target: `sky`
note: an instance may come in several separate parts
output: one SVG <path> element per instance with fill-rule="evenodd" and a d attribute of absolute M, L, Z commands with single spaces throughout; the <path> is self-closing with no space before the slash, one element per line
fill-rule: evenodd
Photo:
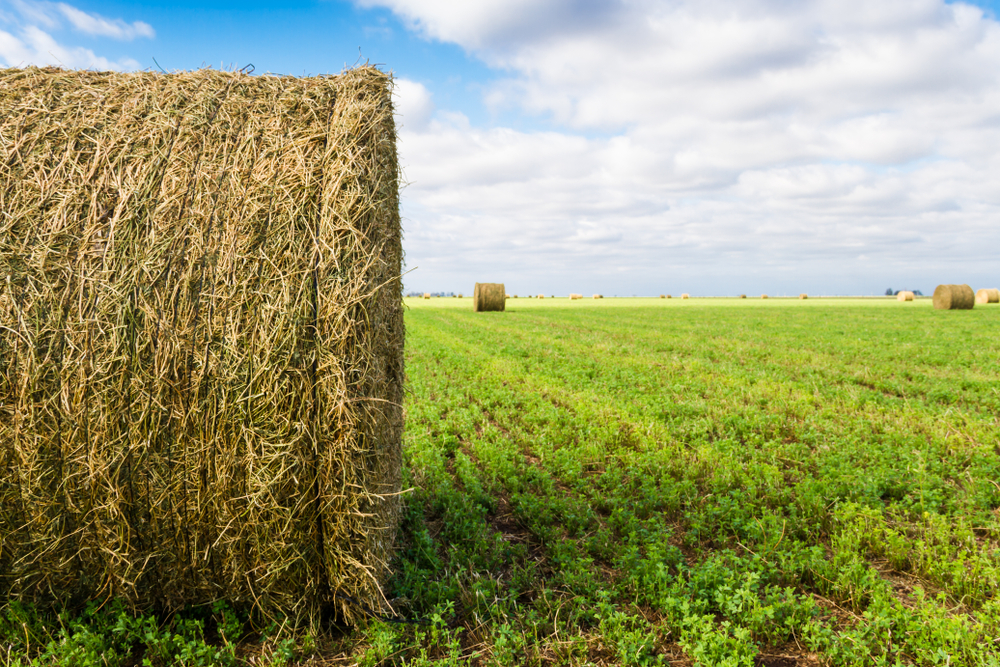
<path fill-rule="evenodd" d="M 0 0 L 0 66 L 57 65 L 68 68 L 165 71 L 253 66 L 255 74 L 326 75 L 367 61 L 394 73 L 398 144 L 405 182 L 401 195 L 408 291 L 471 292 L 475 282 L 503 282 L 510 293 L 633 295 L 880 294 L 888 288 L 932 291 L 938 283 L 968 283 L 975 289 L 1000 285 L 1000 30 L 998 1 L 890 0 L 478 0 L 472 3 L 437 0 L 301 0 L 286 3 L 161 0 L 142 2 Z"/>

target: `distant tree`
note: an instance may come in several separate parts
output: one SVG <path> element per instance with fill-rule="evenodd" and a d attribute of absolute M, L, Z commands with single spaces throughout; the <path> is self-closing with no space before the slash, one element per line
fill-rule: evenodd
<path fill-rule="evenodd" d="M 894 294 L 894 290 L 893 292 L 892 288 L 888 288 L 885 293 L 886 296 L 893 296 Z"/>

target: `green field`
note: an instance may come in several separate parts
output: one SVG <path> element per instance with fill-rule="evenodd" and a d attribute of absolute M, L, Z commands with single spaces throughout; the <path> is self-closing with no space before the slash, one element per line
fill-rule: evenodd
<path fill-rule="evenodd" d="M 906 304 L 887 299 L 699 299 L 509 300 L 506 313 L 473 313 L 470 299 L 407 300 L 406 508 L 394 573 L 385 593 L 401 616 L 426 620 L 430 625 L 373 623 L 306 647 L 309 637 L 253 658 L 257 664 L 465 665 L 794 665 L 1000 665 L 1000 306 L 950 312 L 934 311 L 928 299 Z M 16 645 L 16 622 L 9 609 L 4 631 L 8 647 Z M 249 662 L 255 634 L 235 654 Z M 49 633 L 67 643 L 73 632 Z"/>

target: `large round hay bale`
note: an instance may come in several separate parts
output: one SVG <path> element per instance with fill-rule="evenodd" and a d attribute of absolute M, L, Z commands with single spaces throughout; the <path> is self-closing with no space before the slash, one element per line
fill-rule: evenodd
<path fill-rule="evenodd" d="M 689 299 L 690 297 L 691 296 L 687 293 L 683 293 L 681 296 L 682 299 Z"/>
<path fill-rule="evenodd" d="M 429 299 L 431 298 L 431 294 L 429 293 L 424 293 L 423 295 L 423 299 Z"/>
<path fill-rule="evenodd" d="M 767 294 L 762 294 L 760 298 L 763 299 L 767 299 L 769 298 Z"/>
<path fill-rule="evenodd" d="M 473 299 L 474 299 L 474 312 L 501 312 L 505 310 L 506 293 L 503 283 L 475 283 Z"/>
<path fill-rule="evenodd" d="M 975 302 L 978 304 L 1000 303 L 1000 289 L 988 288 L 977 290 L 975 297 Z"/>
<path fill-rule="evenodd" d="M 543 299 L 546 297 L 542 294 L 540 294 L 536 297 L 539 299 Z"/>
<path fill-rule="evenodd" d="M 805 293 L 801 293 L 798 298 L 801 300 L 803 300 L 808 299 L 808 295 Z"/>
<path fill-rule="evenodd" d="M 898 301 L 904 302 L 909 301 L 914 301 L 914 293 L 911 291 L 905 291 L 905 290 L 897 293 L 896 297 Z"/>
<path fill-rule="evenodd" d="M 346 596 L 379 610 L 399 513 L 404 337 L 397 157 L 390 76 L 371 66 L 332 76 L 300 78 L 207 70 L 170 74 L 0 68 L 0 193 L 0 523 L 0 599 L 40 601 L 120 600 L 134 609 L 176 610 L 222 600 L 296 622 L 319 622 L 322 611 L 335 607 L 346 621 L 365 615 Z"/>
<path fill-rule="evenodd" d="M 584 295 L 580 294 L 571 293 L 569 296 L 570 301 L 571 300 L 575 300 L 582 299 Z"/>
<path fill-rule="evenodd" d="M 959 285 L 953 284 L 944 284 L 936 286 L 933 296 L 933 304 L 935 309 L 958 310 L 972 309 L 975 304 L 975 295 L 970 286 L 963 284 Z"/>
<path fill-rule="evenodd" d="M 602 299 L 603 297 L 603 295 L 599 294 L 594 294 L 593 297 L 593 299 Z"/>
<path fill-rule="evenodd" d="M 658 298 L 662 299 L 666 298 L 664 294 L 662 294 L 658 296 L 660 297 Z"/>

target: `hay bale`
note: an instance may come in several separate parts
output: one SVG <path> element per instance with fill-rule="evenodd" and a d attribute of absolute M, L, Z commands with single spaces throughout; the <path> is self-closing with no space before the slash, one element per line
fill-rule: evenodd
<path fill-rule="evenodd" d="M 689 299 L 690 297 L 691 296 L 687 293 L 683 293 L 681 296 L 682 299 Z"/>
<path fill-rule="evenodd" d="M 461 299 L 462 298 L 464 298 L 464 295 L 461 293 L 460 293 L 456 296 Z"/>
<path fill-rule="evenodd" d="M 908 301 L 914 301 L 914 293 L 911 291 L 901 291 L 896 294 L 897 301 L 903 302 Z"/>
<path fill-rule="evenodd" d="M 430 293 L 424 293 L 423 296 L 424 299 L 430 299 L 431 297 Z"/>
<path fill-rule="evenodd" d="M 671 299 L 672 297 L 672 295 L 668 294 L 666 296 L 667 299 Z"/>
<path fill-rule="evenodd" d="M 1000 303 L 1000 289 L 987 288 L 976 291 L 975 302 L 978 304 Z"/>
<path fill-rule="evenodd" d="M 474 301 L 474 312 L 503 312 L 505 308 L 506 292 L 503 284 L 497 283 L 475 283 L 473 299 Z"/>
<path fill-rule="evenodd" d="M 801 293 L 798 298 L 801 300 L 803 300 L 808 299 L 808 295 L 804 293 Z"/>
<path fill-rule="evenodd" d="M 964 285 L 942 284 L 937 286 L 933 295 L 933 304 L 935 309 L 958 310 L 972 309 L 975 304 L 975 295 L 972 290 L 968 285 Z"/>
<path fill-rule="evenodd" d="M 662 294 L 658 296 L 660 297 L 658 298 L 662 299 L 666 298 L 665 295 Z"/>
<path fill-rule="evenodd" d="M 543 299 L 546 297 L 542 294 L 540 294 L 536 297 L 539 299 Z"/>
<path fill-rule="evenodd" d="M 174 75 L 0 68 L 0 178 L 0 464 L 0 597 L 67 604 L 115 598 L 136 609 L 175 610 L 220 599 L 297 622 L 318 622 L 323 608 L 337 608 L 343 620 L 357 619 L 357 608 L 344 603 L 345 594 L 379 609 L 399 512 L 404 336 L 397 162 L 390 76 L 370 66 L 333 76 L 297 78 L 202 70 Z"/>
<path fill-rule="evenodd" d="M 769 298 L 767 294 L 762 294 L 760 298 L 763 299 L 767 299 Z"/>
<path fill-rule="evenodd" d="M 745 294 L 740 294 L 739 297 L 741 299 L 746 299 L 747 297 L 747 295 Z"/>
<path fill-rule="evenodd" d="M 602 299 L 603 297 L 603 295 L 599 294 L 594 294 L 593 297 L 593 299 Z"/>
<path fill-rule="evenodd" d="M 575 300 L 582 299 L 584 295 L 580 294 L 570 294 L 569 297 L 570 300 Z"/>

